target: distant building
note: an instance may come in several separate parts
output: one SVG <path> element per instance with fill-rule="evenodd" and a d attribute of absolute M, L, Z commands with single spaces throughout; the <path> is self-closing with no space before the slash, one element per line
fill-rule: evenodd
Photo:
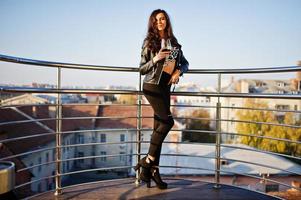
<path fill-rule="evenodd" d="M 227 93 L 243 93 L 266 94 L 301 94 L 300 86 L 301 76 L 301 72 L 297 72 L 296 78 L 289 80 L 268 80 L 246 79 L 242 79 L 235 81 L 232 79 L 231 83 L 227 87 L 222 88 L 222 92 Z M 265 101 L 270 109 L 276 109 L 280 111 L 275 114 L 278 116 L 286 114 L 280 110 L 294 110 L 296 111 L 301 109 L 301 100 L 275 99 L 258 99 L 261 101 Z M 246 99 L 240 98 L 221 98 L 222 106 L 229 107 L 243 107 Z M 236 115 L 237 109 L 226 108 L 228 109 L 222 109 L 222 119 L 236 120 Z M 236 122 L 222 122 L 222 131 L 225 132 L 236 133 Z M 222 140 L 224 141 L 232 140 L 236 137 L 232 135 L 223 135 Z M 295 114 L 295 119 L 300 121 L 301 115 L 300 114 Z"/>
<path fill-rule="evenodd" d="M 100 156 L 95 158 L 68 160 L 62 162 L 62 171 L 66 172 L 84 169 L 99 168 L 117 166 L 131 166 L 135 164 L 137 160 L 132 160 L 131 154 L 136 153 L 136 142 L 137 114 L 137 106 L 115 105 L 86 105 L 63 105 L 62 110 L 63 117 L 62 124 L 62 143 L 63 147 L 61 148 L 62 160 L 84 157 L 95 156 Z M 51 108 L 55 108 L 55 106 L 41 103 L 46 103 L 45 99 L 29 95 L 24 95 L 16 100 L 10 100 L 14 105 L 23 103 L 27 104 L 26 106 L 10 107 L 0 109 L 0 123 L 15 122 L 27 120 L 28 122 L 13 124 L 9 124 L 0 126 L 0 141 L 2 140 L 28 136 L 28 139 L 17 140 L 9 142 L 3 142 L 0 152 L 0 158 L 4 158 L 10 155 L 19 155 L 11 161 L 22 163 L 17 165 L 17 171 L 27 167 L 33 168 L 17 173 L 17 183 L 21 184 L 25 182 L 34 181 L 27 190 L 34 193 L 52 189 L 54 188 L 54 178 L 49 178 L 41 181 L 37 181 L 43 177 L 55 176 L 55 162 L 56 158 L 55 127 L 55 114 Z M 149 141 L 152 132 L 153 118 L 153 112 L 151 106 L 144 106 L 142 115 L 147 118 L 142 119 L 142 124 L 141 139 L 144 141 Z M 181 131 L 171 131 L 165 141 L 170 141 L 179 142 L 181 137 Z M 126 174 L 130 173 L 130 168 L 125 169 L 115 170 L 119 173 Z M 181 129 L 182 125 L 176 122 L 174 128 Z M 62 176 L 62 181 L 67 181 L 69 176 Z M 141 146 L 143 150 L 148 148 L 148 143 Z M 66 119 L 71 117 L 83 117 L 83 119 Z M 31 137 L 29 136 L 44 134 L 40 137 Z M 74 148 L 67 145 L 80 144 Z M 86 143 L 96 143 L 91 145 L 80 145 Z M 36 119 L 45 119 L 40 122 Z M 41 151 L 42 147 L 46 150 Z M 38 105 L 33 106 L 34 103 Z M 27 152 L 28 154 L 22 155 Z"/>

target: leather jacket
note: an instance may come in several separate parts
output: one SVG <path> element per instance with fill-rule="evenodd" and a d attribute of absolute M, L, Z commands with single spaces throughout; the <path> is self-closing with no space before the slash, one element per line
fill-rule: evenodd
<path fill-rule="evenodd" d="M 156 63 L 153 63 L 153 59 L 155 56 L 155 54 L 149 50 L 146 46 L 147 41 L 144 41 L 142 48 L 141 55 L 141 59 L 139 67 L 139 72 L 140 70 L 141 75 L 145 75 L 143 82 L 146 83 L 156 84 L 158 85 L 160 81 L 163 69 L 164 59 L 161 60 Z M 181 72 L 180 76 L 184 75 L 182 74 L 188 71 L 189 62 L 188 64 L 188 62 L 185 58 L 181 49 L 179 49 L 179 51 L 178 55 L 176 59 L 176 64 L 175 69 L 179 69 Z"/>

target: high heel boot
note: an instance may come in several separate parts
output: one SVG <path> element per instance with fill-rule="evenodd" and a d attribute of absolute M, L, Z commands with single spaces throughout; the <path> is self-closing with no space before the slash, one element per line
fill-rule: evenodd
<path fill-rule="evenodd" d="M 146 163 L 147 156 L 146 156 L 139 160 L 139 161 L 135 167 L 134 168 L 136 172 L 141 166 L 141 171 L 139 175 L 139 179 L 147 183 L 147 187 L 150 188 L 151 176 L 151 168 L 154 164 L 153 163 L 155 162 L 149 159 L 149 164 L 147 161 Z"/>
<path fill-rule="evenodd" d="M 146 168 L 151 168 L 154 164 L 154 160 L 153 162 L 150 158 L 149 160 L 148 158 L 149 162 L 146 162 L 147 156 L 146 156 L 141 159 L 139 161 L 135 167 L 134 168 L 135 172 L 136 171 L 141 167 Z"/>
<path fill-rule="evenodd" d="M 159 189 L 167 189 L 168 184 L 162 181 L 159 171 L 159 169 L 160 168 L 156 167 L 153 166 L 150 171 L 151 173 L 151 178 L 156 184 Z M 149 182 L 149 186 L 150 188 L 150 184 Z"/>

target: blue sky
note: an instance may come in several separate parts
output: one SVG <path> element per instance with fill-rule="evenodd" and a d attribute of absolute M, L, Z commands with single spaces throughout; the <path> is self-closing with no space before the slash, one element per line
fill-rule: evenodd
<path fill-rule="evenodd" d="M 183 50 L 191 69 L 222 68 L 274 67 L 281 66 L 294 66 L 301 57 L 301 0 L 195 0 L 164 0 L 160 1 L 138 0 L 42 0 L 0 0 L 0 54 L 35 59 L 62 62 L 118 66 L 139 67 L 141 45 L 146 33 L 148 17 L 153 10 L 158 8 L 165 9 L 170 15 L 175 35 L 183 46 Z M 63 70 L 63 85 L 93 86 L 106 85 L 137 85 L 137 74 L 100 72 L 69 70 Z M 33 82 L 48 83 L 56 83 L 56 71 L 53 69 L 19 65 L 0 62 L 0 83 L 13 83 L 24 84 Z M 200 84 L 209 85 L 215 81 L 215 76 L 187 75 L 181 82 L 195 82 Z M 269 78 L 280 78 L 282 74 L 274 74 Z"/>

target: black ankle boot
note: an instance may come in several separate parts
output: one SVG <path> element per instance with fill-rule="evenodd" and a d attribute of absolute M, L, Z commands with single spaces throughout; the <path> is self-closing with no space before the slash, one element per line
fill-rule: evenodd
<path fill-rule="evenodd" d="M 139 179 L 147 184 L 148 189 L 149 188 L 151 187 L 150 182 L 151 184 L 151 173 L 150 168 L 146 168 L 142 167 L 141 169 L 142 169 L 139 176 Z"/>
<path fill-rule="evenodd" d="M 147 156 L 146 156 L 141 159 L 139 161 L 135 167 L 134 168 L 136 172 L 140 167 L 146 168 L 150 168 L 154 165 L 154 161 L 153 161 L 149 159 L 148 158 L 149 162 L 150 163 L 146 162 Z"/>
<path fill-rule="evenodd" d="M 151 174 L 151 178 L 156 184 L 159 189 L 167 189 L 168 184 L 162 181 L 159 171 L 159 168 L 157 167 L 152 167 L 150 170 Z M 149 186 L 150 188 L 150 183 Z"/>
<path fill-rule="evenodd" d="M 139 160 L 139 161 L 135 167 L 134 168 L 136 172 L 141 166 L 141 171 L 139 175 L 139 179 L 147 183 L 147 187 L 150 188 L 151 176 L 151 168 L 154 164 L 154 161 L 153 161 L 149 159 L 149 164 L 147 161 L 146 163 L 147 156 L 146 156 Z"/>

